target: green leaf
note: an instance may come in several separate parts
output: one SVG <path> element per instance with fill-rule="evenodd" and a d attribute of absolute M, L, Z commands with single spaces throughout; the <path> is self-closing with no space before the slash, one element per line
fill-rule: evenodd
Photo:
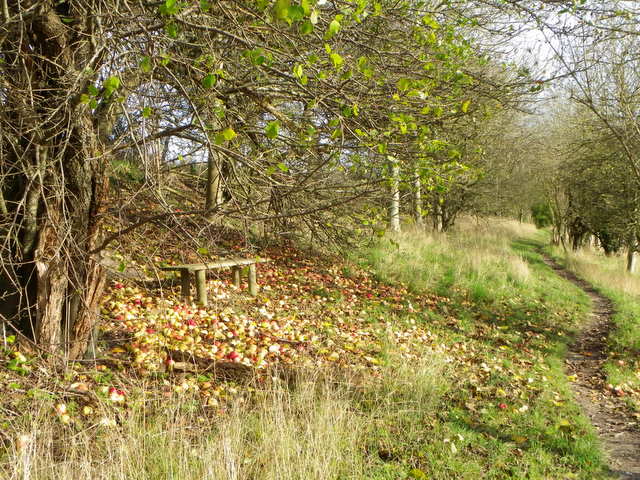
<path fill-rule="evenodd" d="M 233 140 L 237 135 L 235 131 L 231 128 L 229 127 L 220 132 L 216 134 L 214 141 L 215 145 L 221 145 L 226 142 Z"/>
<path fill-rule="evenodd" d="M 289 6 L 287 10 L 287 16 L 291 21 L 296 22 L 301 20 L 304 18 L 305 14 L 303 7 L 302 7 L 298 5 L 292 5 L 294 6 Z"/>
<path fill-rule="evenodd" d="M 344 60 L 339 54 L 335 53 L 332 53 L 329 55 L 335 69 L 340 69 L 344 62 Z"/>
<path fill-rule="evenodd" d="M 200 3 L 200 9 L 204 12 L 205 12 L 209 11 L 211 7 L 211 3 L 210 2 L 205 0 L 201 0 Z"/>
<path fill-rule="evenodd" d="M 141 69 L 144 73 L 148 73 L 150 72 L 152 68 L 152 64 L 151 59 L 149 56 L 144 56 L 139 65 Z"/>
<path fill-rule="evenodd" d="M 397 83 L 398 90 L 402 91 L 406 91 L 410 88 L 412 83 L 410 79 L 406 78 L 401 78 Z"/>
<path fill-rule="evenodd" d="M 288 166 L 281 162 L 277 164 L 277 168 L 283 172 L 288 172 L 289 170 Z"/>
<path fill-rule="evenodd" d="M 301 34 L 306 35 L 310 34 L 314 31 L 314 26 L 312 22 L 308 20 L 307 20 L 300 25 L 299 30 Z"/>
<path fill-rule="evenodd" d="M 171 22 L 166 25 L 165 26 L 165 31 L 168 36 L 173 39 L 177 39 L 179 31 L 177 25 L 173 22 Z"/>
<path fill-rule="evenodd" d="M 234 139 L 237 135 L 235 131 L 230 127 L 228 127 L 221 132 L 226 141 L 230 141 Z"/>
<path fill-rule="evenodd" d="M 201 82 L 203 87 L 207 89 L 211 89 L 212 88 L 216 85 L 217 81 L 217 76 L 214 74 L 208 74 L 203 78 Z"/>
<path fill-rule="evenodd" d="M 464 102 L 463 101 L 461 108 L 461 109 L 463 113 L 467 113 L 469 109 L 471 102 L 472 101 L 468 100 Z"/>
<path fill-rule="evenodd" d="M 309 16 L 311 13 L 311 6 L 309 0 L 301 0 L 301 7 L 303 10 L 305 16 Z"/>
<path fill-rule="evenodd" d="M 22 365 L 23 361 L 22 363 L 18 358 L 13 358 L 7 365 L 7 369 L 8 369 L 17 373 L 21 375 L 25 375 L 29 373 L 29 370 Z"/>
<path fill-rule="evenodd" d="M 324 36 L 324 40 L 328 40 L 332 38 L 339 31 L 341 26 L 338 20 L 334 19 L 330 23 L 328 28 Z"/>
<path fill-rule="evenodd" d="M 275 139 L 278 135 L 280 124 L 278 120 L 274 120 L 274 121 L 269 122 L 265 128 L 265 132 L 266 136 L 270 139 Z"/>
<path fill-rule="evenodd" d="M 263 49 L 258 47 L 252 50 L 246 50 L 242 55 L 250 60 L 252 64 L 257 65 L 261 65 L 265 63 L 268 59 Z"/>
<path fill-rule="evenodd" d="M 301 64 L 297 64 L 293 69 L 293 72 L 296 77 L 300 79 L 303 75 L 303 68 Z"/>
<path fill-rule="evenodd" d="M 291 23 L 290 19 L 288 13 L 289 15 L 290 0 L 276 0 L 273 9 L 275 17 L 280 20 L 286 21 L 289 23 Z"/>
<path fill-rule="evenodd" d="M 197 249 L 197 253 L 200 255 L 208 255 L 209 253 L 209 252 L 208 248 L 204 247 L 201 247 Z"/>
<path fill-rule="evenodd" d="M 126 266 L 125 262 L 120 262 L 117 269 L 120 272 L 124 272 L 126 270 Z"/>
<path fill-rule="evenodd" d="M 163 5 L 160 6 L 159 9 L 160 14 L 168 16 L 172 15 L 176 15 L 179 11 L 179 5 L 176 0 L 166 0 Z"/>
<path fill-rule="evenodd" d="M 94 96 L 98 96 L 99 92 L 97 88 L 93 85 L 89 85 L 87 89 L 89 95 Z"/>
<path fill-rule="evenodd" d="M 105 89 L 107 89 L 116 90 L 120 85 L 120 79 L 116 76 L 112 76 L 108 78 L 107 78 L 104 83 L 103 85 Z"/>
<path fill-rule="evenodd" d="M 6 342 L 9 344 L 14 344 L 16 340 L 16 336 L 15 335 L 11 335 L 6 337 Z"/>
<path fill-rule="evenodd" d="M 88 104 L 89 103 L 91 99 L 90 99 L 89 95 L 85 94 L 81 94 L 80 99 L 80 103 L 84 104 Z"/>
<path fill-rule="evenodd" d="M 92 109 L 96 109 L 98 105 L 98 103 L 96 99 L 91 99 L 91 101 L 89 103 L 90 108 Z"/>
<path fill-rule="evenodd" d="M 422 19 L 422 23 L 427 26 L 435 30 L 440 28 L 440 24 L 430 15 L 425 15 Z"/>
<path fill-rule="evenodd" d="M 153 113 L 153 111 L 151 107 L 147 106 L 143 108 L 142 115 L 145 118 L 149 118 Z"/>

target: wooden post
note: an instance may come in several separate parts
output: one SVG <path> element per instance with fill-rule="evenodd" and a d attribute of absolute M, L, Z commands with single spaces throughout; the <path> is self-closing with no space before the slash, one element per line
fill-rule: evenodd
<path fill-rule="evenodd" d="M 187 269 L 180 270 L 181 282 L 181 294 L 183 299 L 188 299 L 190 295 L 190 283 L 191 285 L 190 276 L 190 271 Z"/>
<path fill-rule="evenodd" d="M 233 274 L 233 281 L 235 286 L 239 288 L 240 288 L 241 282 L 241 267 L 237 266 L 236 266 L 232 268 Z"/>
<path fill-rule="evenodd" d="M 202 306 L 207 306 L 208 302 L 207 299 L 206 276 L 206 270 L 196 270 L 195 274 L 196 278 L 197 303 Z"/>
<path fill-rule="evenodd" d="M 256 296 L 258 292 L 258 288 L 256 270 L 256 264 L 254 263 L 249 265 L 249 275 L 248 279 L 249 291 L 252 296 Z"/>

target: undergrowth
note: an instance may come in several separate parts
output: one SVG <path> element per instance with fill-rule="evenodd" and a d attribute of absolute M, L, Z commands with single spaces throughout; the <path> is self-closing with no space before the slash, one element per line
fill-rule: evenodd
<path fill-rule="evenodd" d="M 111 354 L 122 362 L 99 370 L 83 367 L 58 376 L 48 373 L 37 387 L 25 385 L 43 367 L 30 359 L 16 361 L 17 352 L 9 346 L 5 363 L 26 371 L 3 370 L 0 382 L 15 392 L 3 401 L 2 446 L 0 450 L 0 476 L 19 479 L 341 479 L 492 479 L 605 478 L 597 437 L 573 400 L 561 363 L 566 347 L 588 308 L 588 298 L 578 289 L 568 285 L 545 266 L 532 243 L 520 239 L 533 233 L 532 227 L 514 222 L 490 221 L 463 225 L 459 231 L 445 235 L 407 234 L 385 240 L 332 267 L 303 257 L 275 262 L 264 275 L 270 284 L 256 300 L 236 299 L 222 280 L 215 283 L 217 307 L 225 312 L 188 312 L 188 305 L 170 311 L 177 330 L 163 326 L 163 312 L 149 296 L 129 287 L 113 290 L 108 310 L 114 334 L 133 332 L 134 343 Z M 221 385 L 205 372 L 192 374 L 158 370 L 127 365 L 125 358 L 151 357 L 151 347 L 171 341 L 174 348 L 188 348 L 192 339 L 204 356 L 207 337 L 216 338 L 219 359 L 228 358 L 232 347 L 242 354 L 248 368 L 255 364 L 251 351 L 268 347 L 261 333 L 290 337 L 263 358 L 268 363 L 280 354 L 285 368 L 305 364 L 292 379 L 257 371 L 253 381 Z M 227 340 L 213 336 L 213 327 L 235 329 Z M 128 384 L 124 398 L 107 385 Z M 88 389 L 82 393 L 69 392 L 71 381 Z M 226 300 L 243 303 L 231 309 Z"/>

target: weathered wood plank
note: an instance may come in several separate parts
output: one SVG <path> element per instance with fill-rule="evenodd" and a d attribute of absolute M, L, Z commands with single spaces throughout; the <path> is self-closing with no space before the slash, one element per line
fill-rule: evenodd
<path fill-rule="evenodd" d="M 187 264 L 170 266 L 160 267 L 160 270 L 167 271 L 180 271 L 184 270 L 193 271 L 205 270 L 223 268 L 227 268 L 237 266 L 250 265 L 252 264 L 269 262 L 269 259 L 245 259 L 239 258 L 237 259 L 230 259 L 217 262 L 194 264 Z"/>

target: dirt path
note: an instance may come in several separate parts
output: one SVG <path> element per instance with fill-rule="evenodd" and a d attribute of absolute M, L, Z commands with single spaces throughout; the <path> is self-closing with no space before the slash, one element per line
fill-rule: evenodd
<path fill-rule="evenodd" d="M 597 292 L 591 285 L 565 269 L 548 257 L 544 256 L 544 260 L 556 273 L 584 290 L 592 300 L 593 309 L 589 320 L 570 349 L 566 362 L 567 371 L 571 375 L 576 375 L 577 380 L 571 384 L 576 399 L 586 413 L 597 430 L 609 459 L 609 466 L 613 474 L 613 478 L 626 479 L 640 479 L 640 426 L 635 418 L 631 416 L 621 400 L 606 390 L 606 378 L 601 366 L 606 360 L 606 338 L 611 325 L 613 310 L 611 301 Z"/>

